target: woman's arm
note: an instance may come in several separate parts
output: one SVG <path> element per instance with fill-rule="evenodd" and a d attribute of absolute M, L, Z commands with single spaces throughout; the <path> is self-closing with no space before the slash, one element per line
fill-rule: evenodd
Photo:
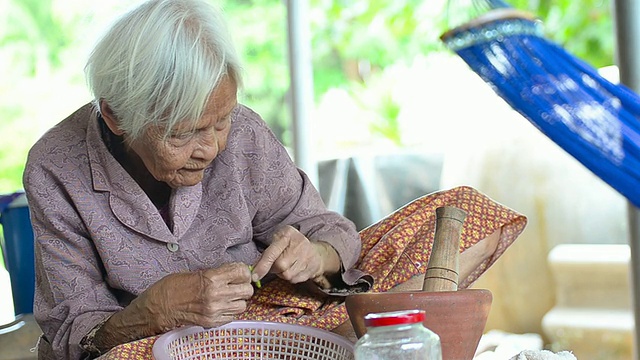
<path fill-rule="evenodd" d="M 33 194 L 29 199 L 37 241 L 36 242 L 37 286 L 35 299 L 34 314 L 45 335 L 45 343 L 40 346 L 50 346 L 58 358 L 79 359 L 87 352 L 95 356 L 105 352 L 117 345 L 161 333 L 182 325 L 217 326 L 233 320 L 233 315 L 243 312 L 246 307 L 246 301 L 253 293 L 248 266 L 242 263 L 225 264 L 215 269 L 169 275 L 156 282 L 125 307 L 120 306 L 113 291 L 104 280 L 103 267 L 89 240 L 72 231 L 60 224 L 71 224 L 70 215 L 66 215 L 67 220 L 61 221 L 57 211 L 44 213 L 39 205 L 39 194 Z M 58 199 L 56 207 L 60 211 L 62 199 Z M 70 214 L 69 210 L 62 213 Z"/>
<path fill-rule="evenodd" d="M 273 235 L 273 239 L 269 247 L 265 250 L 254 268 L 252 281 L 257 281 L 263 277 L 269 272 L 274 273 L 281 278 L 293 283 L 300 283 L 311 279 L 322 288 L 331 288 L 330 278 L 341 272 L 341 261 L 339 255 L 331 245 L 322 241 L 311 241 L 301 233 L 291 226 L 282 226 Z"/>
<path fill-rule="evenodd" d="M 54 353 L 56 358 L 76 360 L 85 357 L 88 348 L 104 351 L 118 344 L 160 333 L 180 325 L 214 326 L 230 321 L 233 315 L 244 311 L 246 301 L 253 293 L 248 266 L 240 263 L 224 265 L 215 269 L 168 275 L 158 280 L 153 280 L 158 274 L 167 273 L 168 263 L 157 262 L 157 269 L 149 268 L 147 262 L 130 255 L 136 245 L 132 239 L 123 238 L 116 241 L 112 238 L 121 224 L 109 217 L 104 217 L 103 212 L 111 213 L 109 207 L 103 208 L 101 193 L 96 192 L 82 179 L 78 179 L 80 171 L 68 171 L 64 169 L 56 176 L 55 169 L 61 164 L 54 161 L 44 161 L 40 156 L 27 163 L 24 180 L 35 238 L 36 287 L 34 305 L 34 315 L 44 334 L 39 346 Z M 122 297 L 140 295 L 130 302 Z M 82 341 L 90 334 L 92 342 Z M 117 265 L 119 270 L 115 272 L 111 271 Z"/>
<path fill-rule="evenodd" d="M 253 293 L 248 265 L 241 263 L 229 263 L 217 268 L 203 271 L 168 275 L 153 285 L 122 310 L 115 313 L 97 329 L 91 339 L 87 339 L 85 346 L 95 354 L 102 354 L 115 346 L 146 337 L 161 334 L 183 325 L 196 325 L 206 327 L 219 326 L 233 320 L 233 315 L 242 313 L 246 308 L 246 301 Z"/>
<path fill-rule="evenodd" d="M 305 173 L 296 166 L 283 146 L 264 122 L 257 114 L 245 107 L 241 107 L 234 122 L 235 129 L 234 138 L 228 149 L 233 152 L 242 171 L 245 189 L 245 195 L 255 211 L 253 219 L 253 230 L 254 240 L 268 247 L 273 241 L 275 232 L 283 226 L 292 226 L 312 242 L 323 242 L 329 244 L 340 259 L 340 268 L 344 270 L 352 268 L 360 255 L 361 242 L 354 223 L 338 213 L 328 210 L 319 193 Z M 323 251 L 325 255 L 334 256 L 332 251 Z"/>
<path fill-rule="evenodd" d="M 25 185 L 35 239 L 35 251 L 36 285 L 34 297 L 34 317 L 43 331 L 44 339 L 38 346 L 50 347 L 57 358 L 72 359 L 80 359 L 84 352 L 80 347 L 80 341 L 91 329 L 122 308 L 106 282 L 104 276 L 96 249 L 85 235 L 82 222 L 61 190 L 57 188 L 44 188 L 45 182 L 27 181 Z"/>

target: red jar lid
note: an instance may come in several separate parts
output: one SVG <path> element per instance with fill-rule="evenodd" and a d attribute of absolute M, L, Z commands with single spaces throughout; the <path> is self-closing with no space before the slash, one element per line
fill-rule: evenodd
<path fill-rule="evenodd" d="M 380 313 L 372 313 L 365 316 L 364 321 L 366 327 L 391 326 L 396 325 L 420 323 L 424 321 L 426 316 L 424 310 L 402 310 L 404 311 L 399 311 Z"/>

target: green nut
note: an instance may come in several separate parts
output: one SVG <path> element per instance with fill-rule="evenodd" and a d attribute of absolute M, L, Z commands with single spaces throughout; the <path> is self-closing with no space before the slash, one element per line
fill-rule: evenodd
<path fill-rule="evenodd" d="M 262 281 L 258 280 L 256 282 L 255 280 L 255 285 L 259 290 L 261 287 L 261 282 Z M 254 267 L 251 265 L 247 265 L 249 266 L 249 270 L 252 272 Z"/>

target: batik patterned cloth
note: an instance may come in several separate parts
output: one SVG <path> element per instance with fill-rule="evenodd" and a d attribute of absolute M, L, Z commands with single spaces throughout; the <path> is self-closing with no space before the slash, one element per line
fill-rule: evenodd
<path fill-rule="evenodd" d="M 481 264 L 470 276 L 460 282 L 459 289 L 467 288 L 494 263 L 523 231 L 527 221 L 526 217 L 498 203 L 469 187 L 458 187 L 453 189 L 428 194 L 406 205 L 377 223 L 361 231 L 362 250 L 356 267 L 373 276 L 374 284 L 371 291 L 384 292 L 426 271 L 435 232 L 435 209 L 444 206 L 452 206 L 464 210 L 467 214 L 460 236 L 460 253 L 501 228 L 501 237 L 495 253 Z M 348 320 L 343 297 L 317 297 L 296 290 L 293 285 L 279 279 L 266 284 L 250 299 L 247 309 L 238 320 L 270 321 L 310 326 L 331 330 Z M 152 348 L 157 336 L 124 344 L 116 347 L 99 359 L 153 359 Z"/>

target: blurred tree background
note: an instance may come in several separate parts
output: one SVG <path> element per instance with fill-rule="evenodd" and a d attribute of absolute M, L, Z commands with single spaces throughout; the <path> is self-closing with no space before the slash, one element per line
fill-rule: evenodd
<path fill-rule="evenodd" d="M 114 17 L 134 3 L 130 1 L 86 2 L 79 0 L 0 0 L 0 134 L 0 193 L 12 192 L 22 188 L 21 177 L 27 151 L 42 133 L 90 99 L 85 86 L 82 69 L 86 56 L 98 34 Z M 418 57 L 447 52 L 439 41 L 439 35 L 454 24 L 454 19 L 470 18 L 477 9 L 463 0 L 310 0 L 315 96 L 318 103 L 329 91 L 338 89 L 371 114 L 367 136 L 382 139 L 402 148 L 404 139 L 397 120 L 402 107 L 384 83 L 393 77 L 387 72 L 398 64 L 411 63 Z M 287 68 L 286 9 L 282 0 L 225 0 L 219 2 L 227 13 L 231 29 L 245 65 L 245 85 L 240 100 L 261 114 L 284 143 L 291 144 L 290 119 L 287 106 L 289 81 Z M 511 0 L 514 7 L 534 13 L 544 21 L 548 37 L 563 45 L 572 53 L 597 67 L 613 65 L 614 39 L 610 0 Z M 340 111 L 340 104 L 330 105 Z M 371 88 L 380 89 L 372 94 Z"/>

